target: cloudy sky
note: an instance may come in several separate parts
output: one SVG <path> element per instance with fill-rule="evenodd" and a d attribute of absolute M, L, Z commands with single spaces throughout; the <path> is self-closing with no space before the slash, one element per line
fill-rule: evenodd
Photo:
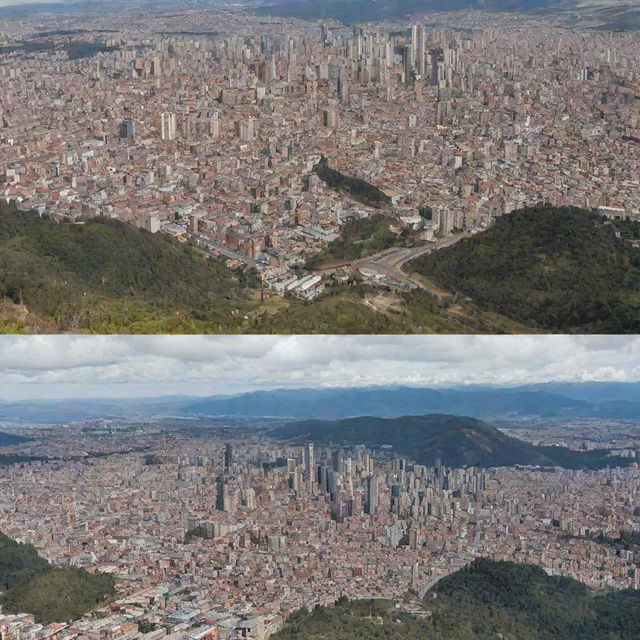
<path fill-rule="evenodd" d="M 386 384 L 403 384 L 415 386 L 469 384 L 513 385 L 531 382 L 592 380 L 619 381 L 640 381 L 640 337 L 498 336 L 343 336 L 174 336 L 0 336 L 0 400 L 35 398 L 154 396 L 171 394 L 204 395 L 286 387 L 359 386 Z"/>

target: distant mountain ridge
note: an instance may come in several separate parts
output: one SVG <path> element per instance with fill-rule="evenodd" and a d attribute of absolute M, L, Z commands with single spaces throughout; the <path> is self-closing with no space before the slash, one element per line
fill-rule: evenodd
<path fill-rule="evenodd" d="M 583 399 L 565 396 L 555 391 L 555 387 L 551 384 L 545 387 L 487 388 L 447 388 L 379 387 L 312 389 L 287 389 L 250 392 L 236 396 L 205 399 L 185 406 L 184 411 L 205 415 L 237 415 L 287 417 L 311 417 L 331 419 L 362 415 L 385 417 L 397 415 L 439 413 L 485 417 L 504 415 L 534 415 L 544 417 L 580 416 L 585 417 L 640 417 L 640 403 L 632 400 L 638 385 L 622 396 L 625 402 L 624 409 L 619 398 L 600 403 L 589 401 L 586 390 Z"/>
<path fill-rule="evenodd" d="M 269 432 L 270 437 L 302 442 L 311 441 L 326 444 L 354 445 L 359 444 L 376 447 L 391 445 L 397 453 L 408 457 L 420 464 L 434 466 L 439 459 L 443 465 L 454 467 L 474 466 L 492 467 L 522 465 L 596 469 L 608 466 L 628 466 L 633 459 L 607 457 L 607 451 L 599 450 L 582 453 L 573 451 L 563 447 L 539 447 L 506 435 L 487 423 L 475 418 L 436 414 L 421 416 L 405 416 L 389 419 L 366 416 L 336 421 L 310 420 L 290 423 Z"/>
<path fill-rule="evenodd" d="M 478 386 L 461 386 L 441 388 L 394 386 L 281 389 L 204 397 L 164 397 L 152 398 L 39 400 L 0 403 L 0 420 L 53 424 L 93 418 L 162 415 L 223 416 L 336 419 L 365 415 L 384 417 L 438 413 L 486 418 L 517 416 L 532 416 L 556 418 L 591 417 L 607 419 L 640 419 L 640 383 L 548 383 L 512 387 Z"/>

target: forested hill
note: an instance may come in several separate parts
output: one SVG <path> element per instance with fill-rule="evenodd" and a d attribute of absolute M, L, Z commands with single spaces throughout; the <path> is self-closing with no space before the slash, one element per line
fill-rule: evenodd
<path fill-rule="evenodd" d="M 473 418 L 438 414 L 422 416 L 406 416 L 390 419 L 370 417 L 359 417 L 335 421 L 309 420 L 290 423 L 269 432 L 270 437 L 304 442 L 309 440 L 317 442 L 349 445 L 364 444 L 371 447 L 390 445 L 398 454 L 406 456 L 421 464 L 433 466 L 439 459 L 443 465 L 454 467 L 473 466 L 489 467 L 523 465 L 597 469 L 609 466 L 629 466 L 631 459 L 608 457 L 606 449 L 581 453 L 562 447 L 539 447 L 506 435 L 483 421 Z"/>
<path fill-rule="evenodd" d="M 471 298 L 480 308 L 499 313 L 533 328 L 561 332 L 584 333 L 640 333 L 640 250 L 636 246 L 640 241 L 640 222 L 611 222 L 595 213 L 576 208 L 556 208 L 542 205 L 517 211 L 498 218 L 492 228 L 474 237 L 462 240 L 453 246 L 419 258 L 412 263 L 413 269 L 433 280 L 452 293 L 459 292 Z"/>
<path fill-rule="evenodd" d="M 106 574 L 92 574 L 84 570 L 71 567 L 53 567 L 44 559 L 39 556 L 35 548 L 29 544 L 21 544 L 0 532 L 0 605 L 5 613 L 33 613 L 38 621 L 46 624 L 53 621 L 62 622 L 80 617 L 85 613 L 103 604 L 114 595 L 115 578 Z"/>
<path fill-rule="evenodd" d="M 332 606 L 315 608 L 311 613 L 301 610 L 291 615 L 281 630 L 272 636 L 272 640 L 352 640 L 356 638 L 373 638 L 380 640 L 635 640 L 640 637 L 640 591 L 626 591 L 598 594 L 571 578 L 549 576 L 540 568 L 530 565 L 479 559 L 457 572 L 440 580 L 421 603 L 416 603 L 423 611 L 423 615 L 413 615 L 389 600 L 348 600 L 342 597 Z"/>
<path fill-rule="evenodd" d="M 0 593 L 20 583 L 28 580 L 49 569 L 47 561 L 39 556 L 36 550 L 32 545 L 19 543 L 0 532 Z"/>
<path fill-rule="evenodd" d="M 60 223 L 32 212 L 18 212 L 10 205 L 0 204 L 0 299 L 9 299 L 38 317 L 54 331 L 135 332 L 223 332 L 236 330 L 239 315 L 234 311 L 243 298 L 242 288 L 223 264 L 164 234 L 153 234 L 113 219 L 91 218 L 80 224 Z"/>

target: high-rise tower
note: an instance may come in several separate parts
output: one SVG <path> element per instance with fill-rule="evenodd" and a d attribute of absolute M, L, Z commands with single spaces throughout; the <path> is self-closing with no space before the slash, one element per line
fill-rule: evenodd
<path fill-rule="evenodd" d="M 163 112 L 160 117 L 161 139 L 165 141 L 170 141 L 175 140 L 176 134 L 176 118 L 175 114 L 167 112 Z"/>

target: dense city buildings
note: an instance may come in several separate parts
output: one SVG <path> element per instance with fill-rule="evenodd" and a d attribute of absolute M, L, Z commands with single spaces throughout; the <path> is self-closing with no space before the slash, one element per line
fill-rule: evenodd
<path fill-rule="evenodd" d="M 119 579 L 117 601 L 67 625 L 38 626 L 29 615 L 0 617 L 6 638 L 136 638 L 181 640 L 206 638 L 267 638 L 294 609 L 320 603 L 329 604 L 344 595 L 350 598 L 380 597 L 400 600 L 408 593 L 420 595 L 438 579 L 479 556 L 538 563 L 552 575 L 569 575 L 595 588 L 639 588 L 638 552 L 614 545 L 621 531 L 638 532 L 639 465 L 586 472 L 528 467 L 469 468 L 426 467 L 398 457 L 390 448 L 299 446 L 273 441 L 259 429 L 224 430 L 154 420 L 146 425 L 100 420 L 31 432 L 37 438 L 19 446 L 22 452 L 50 459 L 0 469 L 0 529 L 11 537 L 32 543 L 54 565 L 67 564 L 112 574 Z M 573 447 L 591 436 L 574 423 L 554 427 L 547 437 L 550 444 L 554 433 L 573 432 Z M 607 425 L 601 424 L 602 447 L 618 440 L 621 428 L 614 424 L 607 443 Z M 637 428 L 627 425 L 626 430 L 637 434 L 625 443 L 633 457 L 640 448 Z M 141 619 L 158 626 L 154 632 L 139 632 Z"/>
<path fill-rule="evenodd" d="M 225 257 L 259 268 L 265 285 L 309 300 L 322 290 L 321 278 L 302 280 L 298 266 L 336 237 L 345 222 L 370 215 L 375 209 L 329 188 L 312 170 L 322 158 L 342 173 L 363 179 L 382 190 L 389 201 L 379 209 L 389 216 L 392 230 L 415 229 L 422 244 L 460 231 L 475 232 L 490 226 L 495 217 L 538 201 L 591 208 L 605 207 L 609 215 L 636 216 L 640 213 L 640 122 L 636 100 L 640 90 L 639 53 L 636 34 L 572 29 L 549 17 L 471 12 L 420 16 L 411 22 L 364 24 L 349 28 L 336 22 L 315 23 L 254 15 L 234 5 L 214 10 L 140 13 L 124 9 L 110 16 L 50 17 L 46 33 L 37 19 L 8 19 L 0 23 L 0 168 L 2 197 L 38 211 L 64 216 L 110 215 L 153 232 L 165 232 Z"/>

